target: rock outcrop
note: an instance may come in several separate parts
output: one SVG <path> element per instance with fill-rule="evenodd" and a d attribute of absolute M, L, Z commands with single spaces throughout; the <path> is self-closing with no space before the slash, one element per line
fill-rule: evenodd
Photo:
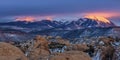
<path fill-rule="evenodd" d="M 61 53 L 57 53 L 50 57 L 50 60 L 91 60 L 91 59 L 88 55 L 81 51 L 66 51 L 68 52 Z"/>
<path fill-rule="evenodd" d="M 29 55 L 29 59 L 32 60 L 47 60 L 47 56 L 48 57 L 50 53 L 48 47 L 48 42 L 44 37 L 40 36 L 36 36 L 36 38 L 34 40 L 34 44 L 32 50 Z"/>
<path fill-rule="evenodd" d="M 0 60 L 28 60 L 27 57 L 25 57 L 24 53 L 18 48 L 8 43 L 0 42 Z"/>
<path fill-rule="evenodd" d="M 87 47 L 87 44 L 71 44 L 71 46 L 67 47 L 67 49 L 65 50 L 70 51 L 85 51 L 89 49 L 89 47 Z"/>
<path fill-rule="evenodd" d="M 57 36 L 56 38 L 57 42 L 61 44 L 65 44 L 66 46 L 70 46 L 70 42 L 68 40 L 61 38 L 63 37 Z"/>

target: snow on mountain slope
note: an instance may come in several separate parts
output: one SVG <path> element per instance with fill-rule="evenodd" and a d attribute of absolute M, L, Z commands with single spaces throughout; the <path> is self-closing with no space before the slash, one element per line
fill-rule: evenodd
<path fill-rule="evenodd" d="M 100 20 L 88 18 L 80 18 L 80 19 L 73 21 L 70 22 L 66 21 L 68 22 L 55 21 L 45 20 L 33 22 L 19 21 L 14 22 L 0 23 L 0 27 L 5 27 L 3 26 L 12 27 L 13 28 L 14 26 L 14 30 L 17 26 L 17 29 L 21 29 L 22 27 L 23 30 L 27 29 L 30 30 L 28 29 L 35 30 L 43 30 L 47 29 L 56 28 L 66 30 L 71 30 L 84 28 L 89 27 L 109 27 L 114 26 L 116 25 L 111 22 L 112 21 L 107 20 L 107 22 L 105 21 L 104 23 L 103 20 Z"/>

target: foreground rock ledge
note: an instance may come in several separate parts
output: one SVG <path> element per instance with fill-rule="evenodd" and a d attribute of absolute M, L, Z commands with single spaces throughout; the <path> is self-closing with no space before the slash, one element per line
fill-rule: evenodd
<path fill-rule="evenodd" d="M 0 60 L 28 60 L 27 57 L 25 57 L 24 53 L 18 48 L 10 44 L 2 42 L 0 42 Z"/>
<path fill-rule="evenodd" d="M 52 57 L 51 55 L 50 60 L 92 60 L 88 55 L 81 51 L 68 51 L 64 53 L 55 53 Z"/>

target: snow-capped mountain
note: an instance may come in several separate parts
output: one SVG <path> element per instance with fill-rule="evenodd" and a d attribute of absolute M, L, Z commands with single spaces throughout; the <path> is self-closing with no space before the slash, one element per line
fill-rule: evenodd
<path fill-rule="evenodd" d="M 120 27 L 117 27 L 117 30 L 116 27 L 111 21 L 110 21 L 106 23 L 107 22 L 96 20 L 85 18 L 81 18 L 75 21 L 68 21 L 64 22 L 58 21 L 53 21 L 45 20 L 33 22 L 18 21 L 14 22 L 0 23 L 0 40 L 10 40 L 8 39 L 15 40 L 19 39 L 22 40 L 28 40 L 32 38 L 34 38 L 32 37 L 39 34 L 40 35 L 60 36 L 64 38 L 78 38 L 86 36 L 92 37 L 101 36 L 114 35 L 113 33 L 117 31 L 116 36 L 119 36 L 118 32 L 119 34 L 120 32 Z"/>
<path fill-rule="evenodd" d="M 4 27 L 5 28 L 6 27 L 7 28 L 20 29 L 24 31 L 40 30 L 38 31 L 43 30 L 54 28 L 65 30 L 69 30 L 78 29 L 90 27 L 108 27 L 115 26 L 115 24 L 114 24 L 110 21 L 108 19 L 109 23 L 104 22 L 97 20 L 95 20 L 87 18 L 80 18 L 80 19 L 73 21 L 70 22 L 66 21 L 67 22 L 55 21 L 45 20 L 33 22 L 20 21 L 10 22 L 4 23 L 0 23 L 0 27 Z"/>

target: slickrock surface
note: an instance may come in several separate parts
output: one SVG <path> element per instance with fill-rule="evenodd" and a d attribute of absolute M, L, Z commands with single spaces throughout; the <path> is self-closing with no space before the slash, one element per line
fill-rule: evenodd
<path fill-rule="evenodd" d="M 81 51 L 66 51 L 68 52 L 61 53 L 57 53 L 50 57 L 50 60 L 91 60 L 91 59 L 88 55 Z"/>
<path fill-rule="evenodd" d="M 30 54 L 29 58 L 30 56 L 30 60 L 47 60 L 47 57 L 50 53 L 48 47 L 48 42 L 44 37 L 38 36 L 33 40 L 35 40 L 34 43 L 32 51 L 31 50 Z"/>
<path fill-rule="evenodd" d="M 27 59 L 22 51 L 18 48 L 10 44 L 2 42 L 0 42 L 0 60 L 27 60 Z"/>

